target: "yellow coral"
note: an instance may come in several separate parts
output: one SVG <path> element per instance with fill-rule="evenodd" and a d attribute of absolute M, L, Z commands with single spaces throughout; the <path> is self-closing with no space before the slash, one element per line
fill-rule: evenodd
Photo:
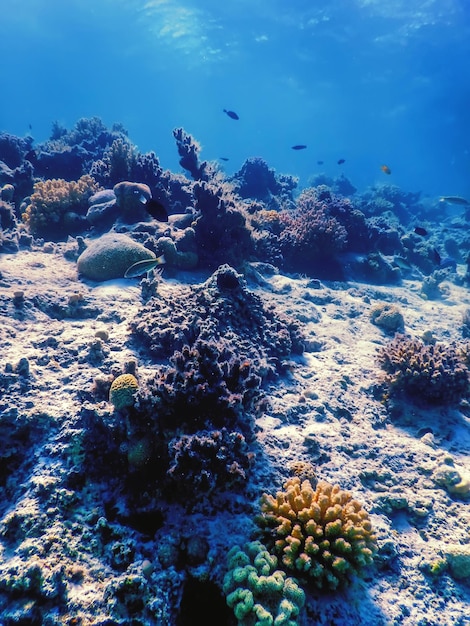
<path fill-rule="evenodd" d="M 114 406 L 118 410 L 131 407 L 134 405 L 134 395 L 138 389 L 138 380 L 131 374 L 123 374 L 114 379 L 111 385 L 109 395 L 109 400 Z"/>
<path fill-rule="evenodd" d="M 77 181 L 66 181 L 62 179 L 53 179 L 36 182 L 30 202 L 22 216 L 23 220 L 27 225 L 32 234 L 41 236 L 51 231 L 60 231 L 64 226 L 64 222 L 68 213 L 82 213 L 86 211 L 88 198 L 100 188 L 92 176 L 84 175 Z"/>
<path fill-rule="evenodd" d="M 349 492 L 342 491 L 339 486 L 320 481 L 314 490 L 309 480 L 302 481 L 296 476 L 285 482 L 283 492 L 278 492 L 276 498 L 264 493 L 261 499 L 261 514 L 257 520 L 260 526 L 272 532 L 274 537 L 273 549 L 279 554 L 285 567 L 304 574 L 318 587 L 336 588 L 371 562 L 376 551 L 376 539 L 367 513 Z"/>

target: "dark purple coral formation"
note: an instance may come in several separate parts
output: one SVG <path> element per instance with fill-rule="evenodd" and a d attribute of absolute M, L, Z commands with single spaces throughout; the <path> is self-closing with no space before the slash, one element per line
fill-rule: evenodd
<path fill-rule="evenodd" d="M 246 160 L 239 171 L 235 173 L 231 181 L 234 185 L 236 191 L 243 198 L 248 198 L 263 201 L 269 209 L 277 209 L 286 204 L 293 204 L 293 193 L 298 184 L 298 179 L 292 176 L 283 174 L 277 175 L 274 169 L 269 167 L 267 163 L 262 158 L 256 157 L 251 157 Z"/>
<path fill-rule="evenodd" d="M 196 215 L 193 226 L 195 233 L 196 249 L 199 259 L 200 266 L 214 269 L 225 262 L 238 268 L 243 261 L 247 260 L 254 254 L 254 245 L 251 235 L 251 231 L 247 224 L 247 214 L 243 202 L 234 192 L 232 185 L 220 177 L 213 177 L 210 182 L 196 182 L 193 187 Z"/>
<path fill-rule="evenodd" d="M 392 394 L 403 393 L 418 402 L 433 404 L 455 403 L 468 395 L 469 387 L 469 371 L 462 353 L 457 346 L 439 343 L 433 344 L 427 344 L 418 339 L 413 339 L 400 334 L 382 348 L 379 353 L 379 361 L 386 374 L 385 381 Z"/>
<path fill-rule="evenodd" d="M 300 354 L 303 350 L 302 337 L 299 327 L 295 322 L 286 318 L 271 305 L 264 303 L 261 297 L 248 290 L 245 280 L 231 266 L 223 265 L 202 285 L 180 287 L 181 291 L 177 297 L 160 293 L 151 296 L 131 324 L 133 336 L 143 343 L 156 359 L 169 358 L 175 351 L 181 351 L 184 345 L 192 347 L 198 339 L 217 342 L 222 350 L 225 346 L 241 360 L 250 360 L 254 373 L 264 379 L 282 370 L 282 361 L 294 353 Z"/>
<path fill-rule="evenodd" d="M 254 455 L 250 450 L 245 438 L 240 432 L 232 431 L 223 428 L 219 430 L 201 431 L 192 435 L 183 435 L 172 440 L 169 445 L 169 455 L 171 460 L 167 475 L 171 488 L 176 489 L 179 494 L 184 494 L 188 497 L 195 493 L 209 493 L 222 489 L 233 491 L 244 486 Z"/>
<path fill-rule="evenodd" d="M 253 373 L 251 364 L 248 360 L 242 361 L 227 346 L 221 347 L 217 342 L 198 339 L 192 347 L 185 345 L 181 351 L 176 351 L 170 359 L 170 366 L 158 369 L 155 375 L 147 381 L 145 387 L 138 395 L 140 406 L 148 412 L 158 415 L 159 427 L 172 432 L 184 426 L 186 432 L 193 432 L 201 428 L 231 426 L 242 420 L 243 413 L 251 411 L 259 395 L 260 377 Z"/>
<path fill-rule="evenodd" d="M 280 247 L 286 268 L 301 271 L 308 271 L 322 263 L 332 259 L 342 251 L 365 251 L 369 243 L 368 231 L 364 215 L 354 207 L 349 199 L 331 193 L 327 187 L 321 186 L 316 188 L 309 188 L 303 191 L 298 198 L 295 211 L 281 212 L 280 219 L 282 229 L 279 238 Z"/>
<path fill-rule="evenodd" d="M 214 176 L 217 170 L 213 164 L 207 161 L 200 162 L 199 155 L 201 148 L 200 144 L 188 133 L 182 128 L 177 128 L 173 130 L 173 135 L 176 141 L 178 153 L 180 157 L 179 162 L 182 168 L 189 172 L 194 180 L 203 181 L 208 181 Z"/>

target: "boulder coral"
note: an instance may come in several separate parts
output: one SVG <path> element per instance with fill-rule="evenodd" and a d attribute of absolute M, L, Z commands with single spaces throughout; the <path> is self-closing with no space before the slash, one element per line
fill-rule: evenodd
<path fill-rule="evenodd" d="M 404 329 L 404 319 L 403 315 L 398 307 L 391 303 L 378 303 L 372 307 L 369 314 L 371 323 L 372 323 L 382 329 L 387 334 L 393 334 Z"/>
<path fill-rule="evenodd" d="M 88 200 L 100 187 L 90 175 L 84 175 L 77 181 L 66 181 L 62 179 L 53 179 L 35 182 L 33 193 L 22 217 L 32 235 L 52 239 L 56 237 L 64 237 L 77 231 L 78 225 L 85 222 L 85 217 L 88 207 Z"/>
<path fill-rule="evenodd" d="M 124 221 L 131 223 L 148 218 L 148 214 L 145 210 L 144 203 L 151 199 L 151 191 L 148 185 L 144 184 L 125 181 L 121 181 L 114 186 L 113 189 L 116 199 L 116 203 L 120 210 L 120 213 Z"/>
<path fill-rule="evenodd" d="M 103 281 L 118 278 L 122 278 L 129 267 L 138 261 L 156 258 L 154 253 L 129 237 L 125 235 L 113 233 L 109 233 L 91 242 L 78 258 L 77 263 L 77 267 L 79 274 L 89 279 L 96 281 Z"/>
<path fill-rule="evenodd" d="M 139 387 L 138 382 L 134 375 L 128 373 L 117 376 L 112 382 L 109 393 L 109 400 L 116 410 L 121 410 L 132 407 L 134 404 L 134 396 Z"/>
<path fill-rule="evenodd" d="M 257 523 L 266 534 L 268 547 L 279 556 L 283 566 L 306 579 L 318 588 L 336 589 L 348 582 L 372 562 L 376 549 L 376 537 L 367 513 L 359 502 L 355 500 L 349 492 L 341 490 L 339 486 L 320 481 L 314 490 L 309 480 L 302 481 L 296 476 L 285 481 L 284 491 L 278 492 L 275 497 L 269 494 L 263 494 L 260 504 L 261 512 L 256 519 Z"/>
<path fill-rule="evenodd" d="M 223 588 L 228 606 L 233 610 L 239 626 L 297 626 L 305 600 L 305 593 L 299 586 L 295 578 L 289 577 L 281 569 L 277 569 L 278 561 L 277 557 L 269 553 L 260 541 L 254 541 L 246 544 L 243 549 L 238 546 L 233 546 L 227 556 L 228 570 L 224 578 Z"/>
<path fill-rule="evenodd" d="M 455 345 L 447 345 L 442 343 L 426 344 L 422 341 L 399 334 L 379 351 L 379 362 L 386 374 L 384 380 L 392 394 L 404 393 L 414 400 L 435 404 L 441 404 L 457 402 L 468 394 L 469 374 L 464 358 Z"/>

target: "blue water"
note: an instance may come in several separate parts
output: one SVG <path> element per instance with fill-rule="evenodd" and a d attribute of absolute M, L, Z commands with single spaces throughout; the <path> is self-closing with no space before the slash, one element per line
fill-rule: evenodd
<path fill-rule="evenodd" d="M 32 134 L 38 143 L 49 137 L 53 120 L 71 128 L 80 117 L 100 116 L 107 125 L 121 121 L 141 151 L 156 151 L 164 167 L 180 171 L 172 129 L 180 125 L 202 143 L 204 159 L 229 158 L 223 165 L 229 174 L 239 169 L 246 157 L 261 156 L 278 171 L 298 175 L 304 187 L 312 175 L 322 171 L 332 176 L 344 172 L 360 190 L 383 181 L 427 195 L 470 195 L 470 0 L 148 0 L 1 0 L 1 70 L 0 129 L 18 135 Z M 234 121 L 223 113 L 224 108 L 236 111 L 241 119 Z M 293 144 L 307 144 L 307 150 L 292 151 Z M 380 169 L 382 163 L 392 168 L 388 177 Z"/>

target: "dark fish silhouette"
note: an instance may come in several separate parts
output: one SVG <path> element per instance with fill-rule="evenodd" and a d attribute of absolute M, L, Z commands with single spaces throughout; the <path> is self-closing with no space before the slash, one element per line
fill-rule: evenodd
<path fill-rule="evenodd" d="M 223 112 L 227 114 L 230 118 L 235 120 L 239 120 L 239 116 L 234 111 L 223 109 Z"/>
<path fill-rule="evenodd" d="M 428 234 L 427 230 L 422 227 L 418 226 L 414 228 L 414 232 L 419 235 L 421 236 L 425 236 Z"/>
<path fill-rule="evenodd" d="M 229 158 L 225 157 L 219 157 L 220 160 L 225 161 L 229 161 Z"/>
<path fill-rule="evenodd" d="M 320 160 L 318 161 L 317 162 L 318 165 L 323 165 L 324 163 L 324 161 Z"/>
<path fill-rule="evenodd" d="M 385 174 L 390 175 L 391 173 L 391 168 L 386 165 L 381 165 L 381 169 Z"/>
<path fill-rule="evenodd" d="M 345 159 L 339 159 L 337 162 L 338 165 L 340 165 L 344 163 L 345 163 Z"/>
<path fill-rule="evenodd" d="M 307 148 L 307 145 L 302 144 L 299 144 L 292 146 L 292 149 L 295 150 L 302 150 Z"/>
<path fill-rule="evenodd" d="M 165 208 L 161 203 L 154 199 L 150 199 L 143 202 L 145 208 L 148 213 L 155 219 L 162 222 L 168 222 L 168 214 Z"/>

